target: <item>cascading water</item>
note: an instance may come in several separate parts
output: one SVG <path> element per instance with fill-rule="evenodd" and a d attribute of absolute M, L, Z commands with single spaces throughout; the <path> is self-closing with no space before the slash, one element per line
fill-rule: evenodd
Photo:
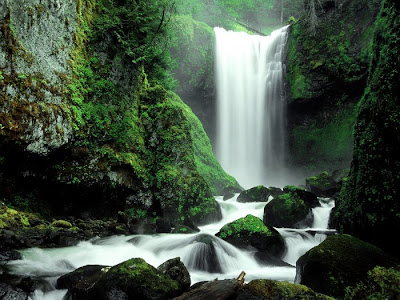
<path fill-rule="evenodd" d="M 8 264 L 13 273 L 24 277 L 28 276 L 41 282 L 37 289 L 31 296 L 31 300 L 62 300 L 67 290 L 55 290 L 56 281 L 58 277 L 84 265 L 114 265 L 134 257 L 140 257 L 144 259 L 150 264 L 156 267 L 171 258 L 180 257 L 188 269 L 191 275 L 192 283 L 208 280 L 236 278 L 241 271 L 246 271 L 246 281 L 263 278 L 293 282 L 295 277 L 295 262 L 303 253 L 323 240 L 323 236 L 319 239 L 309 232 L 315 231 L 322 232 L 327 228 L 319 228 L 328 222 L 330 210 L 333 206 L 333 201 L 321 201 L 322 208 L 313 208 L 314 222 L 313 226 L 318 227 L 300 230 L 290 229 L 277 229 L 284 238 L 288 249 L 284 260 L 294 266 L 267 266 L 258 262 L 254 257 L 255 251 L 239 249 L 213 235 L 225 224 L 249 214 L 262 218 L 264 208 L 267 202 L 255 203 L 240 203 L 236 201 L 238 195 L 224 202 L 220 196 L 215 199 L 220 203 L 223 217 L 220 222 L 201 227 L 199 233 L 193 234 L 168 234 L 148 235 L 116 236 L 79 243 L 77 246 L 53 249 L 29 249 L 22 251 L 23 260 L 13 261 Z"/>
<path fill-rule="evenodd" d="M 215 28 L 216 40 L 216 74 L 217 96 L 217 137 L 216 154 L 218 159 L 225 170 L 236 178 L 242 186 L 249 188 L 259 184 L 267 184 L 275 186 L 282 186 L 284 174 L 285 133 L 283 85 L 283 73 L 284 67 L 282 61 L 284 48 L 287 37 L 287 26 L 273 32 L 270 36 L 249 35 L 245 33 L 228 31 L 221 28 Z"/>

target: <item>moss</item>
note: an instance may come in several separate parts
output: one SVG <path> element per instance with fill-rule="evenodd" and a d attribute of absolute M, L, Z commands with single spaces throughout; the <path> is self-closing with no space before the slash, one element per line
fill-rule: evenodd
<path fill-rule="evenodd" d="M 244 292 L 250 300 L 250 295 L 255 296 L 261 297 L 263 299 L 274 299 L 278 298 L 287 299 L 320 299 L 324 299 L 329 300 L 334 298 L 316 293 L 312 290 L 306 286 L 282 281 L 264 280 L 254 280 L 249 283 L 244 287 Z M 238 299 L 244 299 L 243 297 Z"/>
<path fill-rule="evenodd" d="M 328 188 L 332 186 L 332 179 L 328 172 L 325 171 L 320 174 L 316 176 L 313 176 L 306 178 L 306 184 L 313 185 L 311 186 L 316 186 L 320 188 Z"/>
<path fill-rule="evenodd" d="M 225 238 L 231 236 L 241 237 L 241 235 L 245 235 L 241 238 L 245 238 L 245 236 L 250 235 L 250 236 L 256 233 L 259 233 L 268 236 L 272 236 L 271 230 L 263 224 L 262 220 L 252 215 L 248 215 L 245 217 L 237 220 L 227 224 L 222 227 L 219 233 L 220 238 Z"/>
<path fill-rule="evenodd" d="M 399 153 L 400 143 L 395 137 L 399 136 L 400 132 L 398 97 L 400 90 L 400 78 L 398 70 L 399 60 L 400 38 L 397 34 L 399 21 L 399 10 L 398 3 L 394 1 L 383 1 L 376 25 L 374 37 L 373 55 L 371 64 L 369 81 L 363 98 L 360 102 L 355 131 L 354 151 L 352 165 L 349 176 L 341 192 L 337 207 L 334 214 L 338 229 L 379 245 L 397 256 L 398 248 L 392 243 L 391 230 L 400 226 L 400 208 L 398 200 L 400 176 L 397 171 L 400 167 Z"/>
<path fill-rule="evenodd" d="M 57 220 L 51 223 L 53 224 L 50 224 L 54 227 L 63 228 L 72 228 L 72 224 L 70 222 L 63 220 Z"/>

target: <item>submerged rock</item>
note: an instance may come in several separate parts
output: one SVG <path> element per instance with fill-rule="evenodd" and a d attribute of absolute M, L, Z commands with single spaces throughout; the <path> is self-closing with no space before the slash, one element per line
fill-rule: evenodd
<path fill-rule="evenodd" d="M 367 272 L 371 270 L 376 266 L 390 267 L 398 264 L 398 261 L 384 252 L 380 249 L 370 244 L 348 235 L 336 235 L 329 237 L 317 247 L 311 249 L 298 260 L 296 265 L 297 271 L 295 282 L 306 285 L 316 291 L 339 298 L 344 296 L 345 291 L 347 286 L 353 286 L 367 277 Z"/>
<path fill-rule="evenodd" d="M 273 229 L 267 227 L 262 221 L 262 220 L 252 215 L 248 215 L 245 217 L 224 225 L 216 235 L 217 236 L 237 247 L 244 248 L 253 247 L 260 251 L 266 251 L 274 256 L 279 257 L 283 254 L 285 247 L 282 237 Z"/>
<path fill-rule="evenodd" d="M 260 185 L 244 191 L 238 196 L 237 201 L 240 202 L 267 202 L 270 195 L 270 193 L 269 189 L 261 185 Z"/>
<path fill-rule="evenodd" d="M 9 300 L 28 300 L 28 294 L 23 291 L 23 290 L 18 288 L 14 288 L 11 286 L 5 283 L 0 282 L 0 299 Z"/>

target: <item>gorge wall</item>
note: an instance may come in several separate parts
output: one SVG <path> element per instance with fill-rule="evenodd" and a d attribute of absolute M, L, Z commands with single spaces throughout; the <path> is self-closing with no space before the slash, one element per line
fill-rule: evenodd
<path fill-rule="evenodd" d="M 179 224 L 201 224 L 220 217 L 220 210 L 212 194 L 221 194 L 226 185 L 238 187 L 237 182 L 222 170 L 212 153 L 211 144 L 200 123 L 187 106 L 173 93 L 150 81 L 142 64 L 133 62 L 126 52 L 125 45 L 118 40 L 109 21 L 114 17 L 108 1 L 50 0 L 43 1 L 29 0 L 20 5 L 14 1 L 1 1 L 0 8 L 0 196 L 4 202 L 26 210 L 38 211 L 47 216 L 67 214 L 100 216 L 111 215 L 124 210 L 135 216 L 140 216 L 155 221 L 162 220 L 170 227 Z"/>

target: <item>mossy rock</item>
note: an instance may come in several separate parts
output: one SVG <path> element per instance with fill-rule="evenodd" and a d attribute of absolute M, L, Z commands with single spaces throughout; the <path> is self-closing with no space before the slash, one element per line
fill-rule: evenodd
<path fill-rule="evenodd" d="M 310 212 L 310 207 L 306 204 L 304 200 L 299 197 L 297 193 L 291 192 L 279 196 L 270 201 L 264 208 L 263 223 L 270 227 L 285 227 L 294 228 L 303 226 L 304 225 L 299 223 L 306 219 Z M 307 223 L 313 223 L 309 219 Z"/>
<path fill-rule="evenodd" d="M 189 288 L 191 284 L 191 280 L 190 275 L 183 262 L 181 262 L 179 257 L 177 257 L 169 260 L 160 265 L 157 269 L 174 280 L 179 284 L 179 288 L 180 290 L 179 294 L 186 292 Z"/>
<path fill-rule="evenodd" d="M 260 251 L 267 251 L 276 256 L 283 254 L 285 248 L 283 238 L 273 229 L 268 228 L 262 221 L 262 220 L 252 215 L 248 215 L 245 217 L 234 221 L 223 226 L 216 235 L 217 236 L 237 247 L 244 248 L 253 247 Z"/>
<path fill-rule="evenodd" d="M 179 283 L 158 270 L 140 258 L 134 258 L 117 265 L 111 268 L 104 274 L 103 274 L 90 291 L 88 299 L 112 299 L 117 295 L 122 299 L 153 299 L 169 299 L 178 295 L 180 291 Z"/>
<path fill-rule="evenodd" d="M 72 228 L 72 224 L 70 222 L 63 220 L 57 220 L 53 222 L 52 222 L 51 226 L 58 228 L 68 228 L 66 229 Z"/>
<path fill-rule="evenodd" d="M 316 196 L 321 197 L 331 197 L 337 193 L 339 192 L 339 186 L 332 176 L 329 175 L 328 172 L 324 171 L 318 175 L 306 178 L 306 185 L 308 190 L 316 195 Z"/>
<path fill-rule="evenodd" d="M 320 294 L 315 292 L 309 288 L 303 285 L 295 284 L 283 281 L 279 281 L 259 279 L 260 280 L 253 280 L 247 284 L 240 290 L 236 299 L 239 300 L 265 300 L 286 299 L 290 299 L 307 300 L 311 299 L 330 300 L 335 300 L 328 296 Z"/>
<path fill-rule="evenodd" d="M 35 214 L 29 213 L 24 212 L 11 208 L 4 204 L 0 204 L 0 229 L 13 229 L 11 230 L 29 228 L 31 227 L 30 221 L 35 224 L 42 223 L 42 222 Z"/>
<path fill-rule="evenodd" d="M 270 193 L 269 189 L 261 185 L 260 185 L 244 191 L 238 196 L 237 201 L 240 202 L 267 202 L 270 195 Z"/>
<path fill-rule="evenodd" d="M 377 266 L 392 267 L 398 265 L 398 260 L 392 257 L 375 246 L 348 235 L 335 235 L 329 237 L 317 247 L 313 248 L 303 255 L 297 262 L 297 273 L 295 282 L 303 284 L 319 292 L 336 297 L 343 297 L 347 286 L 355 286 L 359 282 L 365 280 L 368 272 Z"/>

